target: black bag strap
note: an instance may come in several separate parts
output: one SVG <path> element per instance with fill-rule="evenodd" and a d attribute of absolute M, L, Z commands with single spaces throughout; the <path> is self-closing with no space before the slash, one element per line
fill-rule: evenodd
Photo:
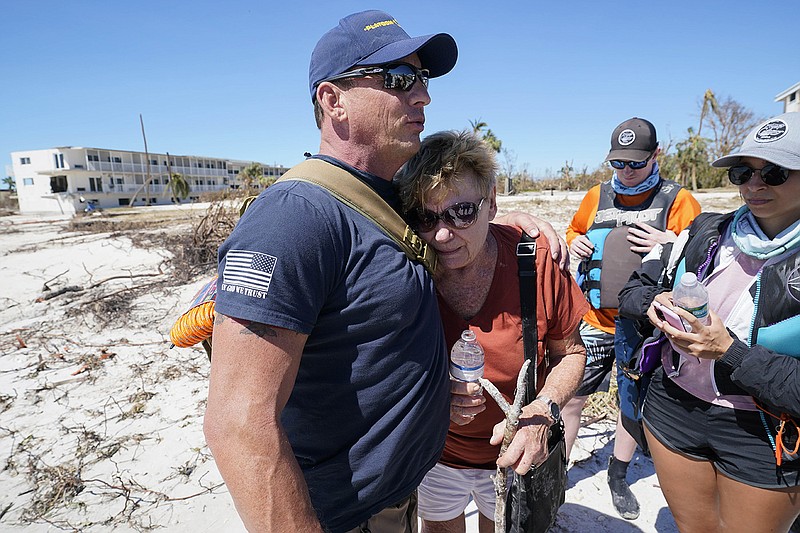
<path fill-rule="evenodd" d="M 409 258 L 420 263 L 432 274 L 436 267 L 436 256 L 434 250 L 423 241 L 392 207 L 383 200 L 373 189 L 344 169 L 320 159 L 307 159 L 291 169 L 276 181 L 296 180 L 312 183 L 324 188 L 338 200 L 366 217 L 397 243 Z"/>
<path fill-rule="evenodd" d="M 517 252 L 522 323 L 523 329 L 523 342 L 525 359 L 531 360 L 528 370 L 525 404 L 532 402 L 536 398 L 537 387 L 538 337 L 536 311 L 537 288 L 536 254 L 536 240 L 523 232 L 520 241 L 517 246 Z"/>

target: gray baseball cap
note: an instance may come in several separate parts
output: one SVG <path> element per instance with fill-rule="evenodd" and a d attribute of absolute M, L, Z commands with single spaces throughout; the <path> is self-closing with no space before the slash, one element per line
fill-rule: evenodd
<path fill-rule="evenodd" d="M 737 164 L 742 157 L 750 157 L 759 158 L 791 170 L 800 170 L 800 112 L 789 112 L 769 119 L 762 123 L 749 133 L 739 149 L 714 161 L 711 166 L 718 167 L 729 167 Z"/>

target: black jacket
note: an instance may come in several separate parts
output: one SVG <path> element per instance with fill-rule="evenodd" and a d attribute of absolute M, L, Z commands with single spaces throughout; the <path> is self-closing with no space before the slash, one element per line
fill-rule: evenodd
<path fill-rule="evenodd" d="M 757 344 L 751 347 L 731 334 L 734 338 L 733 344 L 717 362 L 717 369 L 725 373 L 731 382 L 771 408 L 800 418 L 800 359 L 777 353 Z M 619 313 L 625 317 L 638 320 L 647 320 L 646 312 L 657 294 L 671 290 L 674 272 L 668 271 L 667 266 L 674 247 L 670 244 L 665 246 L 661 259 L 644 261 L 642 267 L 633 273 L 619 295 L 620 302 Z M 709 251 L 732 218 L 732 214 L 726 215 L 705 213 L 698 216 L 688 229 L 688 240 L 682 250 L 673 251 L 687 257 L 687 272 L 702 257 Z"/>

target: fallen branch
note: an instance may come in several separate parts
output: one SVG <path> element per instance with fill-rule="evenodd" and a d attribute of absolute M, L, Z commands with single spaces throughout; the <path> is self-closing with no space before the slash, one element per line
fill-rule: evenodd
<path fill-rule="evenodd" d="M 36 298 L 35 302 L 40 302 L 45 301 L 69 292 L 80 292 L 84 290 L 81 286 L 67 286 L 51 292 L 48 292 L 37 298 Z"/>
<path fill-rule="evenodd" d="M 123 288 L 114 292 L 102 295 L 95 298 L 89 303 L 93 303 L 101 300 L 116 296 L 123 293 L 153 286 L 159 282 L 155 282 L 153 283 L 148 283 L 136 286 Z"/>
<path fill-rule="evenodd" d="M 605 413 L 590 418 L 580 423 L 580 427 L 587 427 L 597 422 L 601 421 L 605 419 L 610 419 L 609 414 Z"/>
<path fill-rule="evenodd" d="M 217 484 L 210 487 L 206 487 L 203 491 L 187 496 L 181 497 L 169 497 L 164 501 L 178 501 L 187 500 L 196 497 L 200 496 L 207 493 L 212 493 L 216 489 L 225 485 L 223 482 Z"/>
<path fill-rule="evenodd" d="M 43 291 L 47 291 L 51 290 L 48 284 L 63 275 L 70 271 L 69 270 L 69 269 L 65 271 L 48 280 L 43 283 Z"/>
<path fill-rule="evenodd" d="M 78 376 L 58 381 L 48 383 L 45 387 L 35 389 L 35 392 L 39 392 L 52 389 L 58 386 L 83 380 L 89 377 L 88 373 L 87 374 L 79 375 Z"/>
<path fill-rule="evenodd" d="M 70 374 L 73 376 L 87 372 L 94 368 L 98 367 L 101 361 L 113 358 L 117 354 L 112 352 L 108 352 L 106 348 L 102 348 L 100 358 L 91 359 L 79 368 Z"/>
<path fill-rule="evenodd" d="M 128 279 L 142 277 L 155 277 L 164 275 L 159 266 L 159 272 L 155 273 L 134 274 L 113 276 L 103 279 L 84 288 L 84 287 L 75 285 L 63 287 L 57 290 L 51 292 L 47 292 L 40 297 L 36 298 L 35 302 L 40 302 L 48 300 L 64 294 L 68 292 L 81 292 L 93 289 L 107 282 L 119 279 Z M 99 298 L 107 297 L 116 294 L 121 291 L 116 292 Z M 131 290 L 139 287 L 134 287 L 132 288 L 122 290 Z"/>
<path fill-rule="evenodd" d="M 90 285 L 85 289 L 89 290 L 95 288 L 100 285 L 109 281 L 117 279 L 130 279 L 138 277 L 152 277 L 164 275 L 159 265 L 159 271 L 156 273 L 132 274 L 112 276 L 101 280 Z"/>
<path fill-rule="evenodd" d="M 509 405 L 494 384 L 484 378 L 480 378 L 480 382 L 488 393 L 496 402 L 505 415 L 506 421 L 499 457 L 505 453 L 516 432 L 518 425 L 526 390 L 526 375 L 530 360 L 526 359 L 518 375 L 516 390 L 513 404 Z M 496 502 L 494 519 L 495 525 L 495 533 L 505 533 L 506 529 L 505 519 L 506 511 L 505 507 L 507 488 L 505 468 L 498 466 L 494 479 Z"/>

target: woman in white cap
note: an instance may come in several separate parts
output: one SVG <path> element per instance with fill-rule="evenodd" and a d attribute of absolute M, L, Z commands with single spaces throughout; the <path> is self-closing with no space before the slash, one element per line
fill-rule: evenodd
<path fill-rule="evenodd" d="M 672 346 L 661 351 L 662 367 L 655 371 L 646 397 L 643 419 L 659 482 L 681 532 L 746 531 L 787 531 L 800 512 L 800 456 L 798 448 L 798 424 L 800 420 L 800 176 L 800 113 L 787 113 L 766 121 L 750 132 L 739 150 L 713 162 L 714 167 L 728 167 L 729 180 L 738 187 L 745 205 L 730 214 L 702 213 L 672 246 L 665 246 L 660 258 L 656 249 L 620 293 L 621 310 L 633 310 L 665 333 Z M 671 286 L 685 272 L 694 272 L 709 292 L 709 320 L 704 321 L 673 304 Z M 672 309 L 687 326 L 688 333 L 667 323 L 651 303 L 655 301 Z M 661 276 L 659 264 L 668 265 L 660 285 L 657 281 Z"/>

